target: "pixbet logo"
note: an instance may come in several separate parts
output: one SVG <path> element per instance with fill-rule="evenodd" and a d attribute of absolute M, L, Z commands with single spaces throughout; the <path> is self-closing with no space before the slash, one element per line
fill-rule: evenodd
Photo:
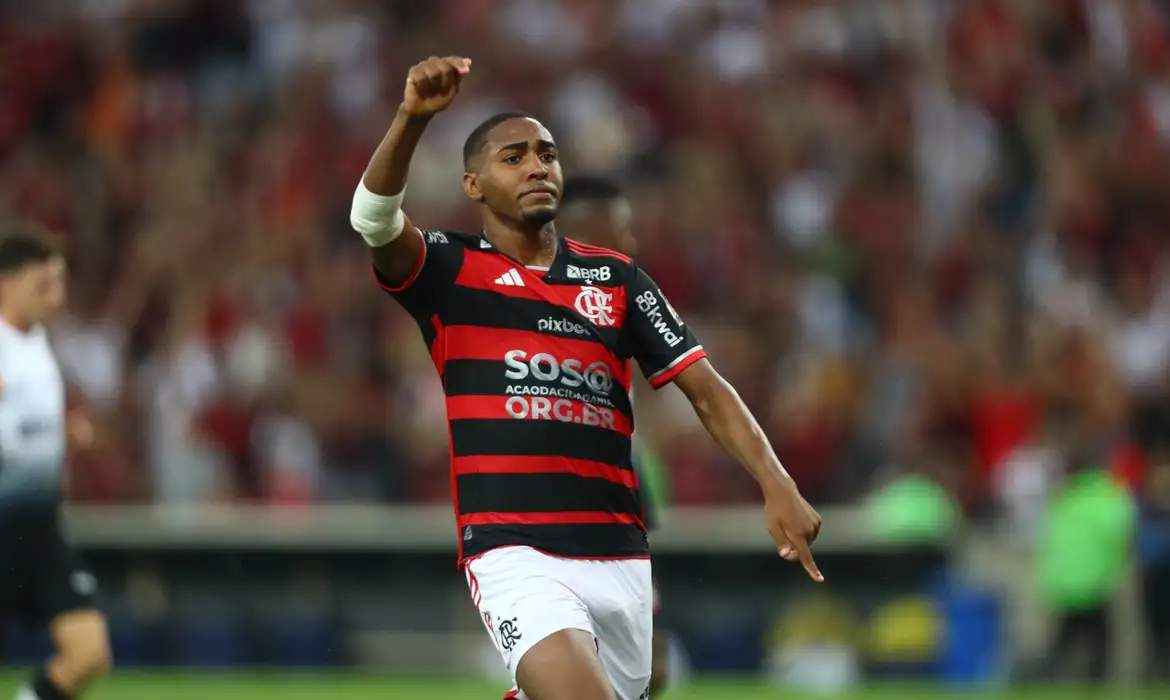
<path fill-rule="evenodd" d="M 536 353 L 529 358 L 526 350 L 514 349 L 505 353 L 504 360 L 507 369 L 504 375 L 510 379 L 520 380 L 531 377 L 546 382 L 558 382 L 566 387 L 573 388 L 585 386 L 591 391 L 600 395 L 608 395 L 613 386 L 613 381 L 608 365 L 600 359 L 583 368 L 584 362 L 575 358 L 568 358 L 559 361 L 556 357 L 548 353 Z"/>
<path fill-rule="evenodd" d="M 574 265 L 568 265 L 566 272 L 568 278 L 595 281 L 609 281 L 612 275 L 611 268 L 608 266 L 597 268 L 585 268 Z"/>
<path fill-rule="evenodd" d="M 584 286 L 575 299 L 575 309 L 595 325 L 601 327 L 606 327 L 615 325 L 612 302 L 614 295 L 596 287 Z"/>
<path fill-rule="evenodd" d="M 558 319 L 550 317 L 541 319 L 537 323 L 538 331 L 564 333 L 579 335 L 589 335 L 590 332 L 586 326 L 568 319 Z"/>

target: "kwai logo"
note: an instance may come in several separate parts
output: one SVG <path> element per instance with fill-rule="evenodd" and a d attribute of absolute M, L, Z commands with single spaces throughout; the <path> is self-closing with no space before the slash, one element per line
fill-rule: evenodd
<path fill-rule="evenodd" d="M 659 302 L 659 297 L 650 289 L 635 297 L 635 302 L 641 312 L 645 314 L 652 327 L 659 333 L 670 347 L 674 347 L 683 341 L 683 336 L 670 327 L 664 315 L 662 306 Z M 671 308 L 671 315 L 678 321 L 680 328 L 682 324 L 676 313 Z"/>

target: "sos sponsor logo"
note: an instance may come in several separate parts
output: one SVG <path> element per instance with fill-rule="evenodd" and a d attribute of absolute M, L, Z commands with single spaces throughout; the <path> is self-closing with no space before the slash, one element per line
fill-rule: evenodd
<path fill-rule="evenodd" d="M 591 333 L 588 328 L 583 324 L 575 322 L 569 319 L 558 319 L 550 317 L 538 320 L 537 331 L 587 336 Z"/>
<path fill-rule="evenodd" d="M 608 365 L 603 361 L 596 361 L 586 366 L 583 361 L 575 358 L 560 360 L 551 354 L 544 352 L 536 353 L 530 357 L 525 350 L 513 349 L 505 353 L 504 360 L 506 367 L 505 375 L 508 379 L 521 380 L 530 378 L 569 389 L 585 388 L 599 396 L 607 396 L 613 388 L 613 379 Z"/>
<path fill-rule="evenodd" d="M 552 398 L 541 396 L 524 396 L 514 395 L 505 399 L 505 410 L 514 419 L 549 420 L 615 429 L 615 417 L 612 409 L 562 398 Z"/>
<path fill-rule="evenodd" d="M 610 266 L 605 266 L 597 268 L 587 268 L 569 264 L 566 273 L 568 278 L 575 279 L 593 281 L 610 281 L 612 274 L 612 270 Z"/>
<path fill-rule="evenodd" d="M 635 302 L 638 308 L 647 318 L 651 325 L 660 335 L 669 347 L 675 347 L 684 340 L 683 336 L 675 331 L 668 323 L 664 314 L 663 305 L 659 301 L 659 297 L 653 290 L 647 290 L 635 298 Z M 675 311 L 666 302 L 665 306 L 669 309 L 669 313 L 681 327 L 683 323 Z"/>

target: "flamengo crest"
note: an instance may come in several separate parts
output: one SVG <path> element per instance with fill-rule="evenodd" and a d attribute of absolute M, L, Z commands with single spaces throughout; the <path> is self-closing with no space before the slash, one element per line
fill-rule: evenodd
<path fill-rule="evenodd" d="M 575 308 L 579 312 L 596 326 L 606 327 L 615 325 L 616 321 L 613 315 L 613 294 L 606 292 L 600 288 L 591 286 L 583 286 L 575 300 Z"/>

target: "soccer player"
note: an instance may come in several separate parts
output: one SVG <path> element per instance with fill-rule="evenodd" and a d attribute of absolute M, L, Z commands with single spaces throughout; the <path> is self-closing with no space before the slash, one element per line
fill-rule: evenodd
<path fill-rule="evenodd" d="M 559 235 L 570 235 L 575 240 L 610 249 L 631 257 L 637 253 L 637 243 L 632 231 L 632 207 L 618 185 L 604 178 L 588 176 L 578 176 L 565 180 L 556 218 Z M 668 662 L 669 650 L 666 636 L 659 621 L 660 601 L 656 584 L 654 590 L 654 619 L 652 637 L 652 667 L 649 687 L 652 698 L 665 688 L 669 672 Z M 632 441 L 632 465 L 640 485 L 645 486 L 648 482 L 646 469 L 661 468 L 645 445 L 634 434 Z M 643 488 L 644 523 L 648 530 L 653 530 L 658 520 L 657 511 L 658 506 L 648 489 Z"/>
<path fill-rule="evenodd" d="M 63 257 L 43 239 L 27 233 L 12 231 L 0 238 L 0 616 L 18 616 L 39 624 L 47 623 L 56 653 L 16 695 L 16 700 L 66 700 L 78 697 L 92 680 L 109 670 L 110 656 L 105 620 L 94 603 L 95 582 L 63 539 L 59 523 L 60 480 L 67 433 L 64 385 L 43 324 L 63 304 L 65 292 L 65 266 Z"/>
<path fill-rule="evenodd" d="M 521 113 L 500 113 L 473 129 L 464 146 L 463 192 L 478 205 L 484 226 L 478 235 L 418 229 L 401 209 L 411 156 L 429 120 L 450 105 L 472 67 L 469 58 L 432 57 L 410 68 L 401 105 L 356 188 L 350 222 L 372 249 L 375 279 L 416 319 L 444 387 L 452 449 L 452 486 L 461 565 L 480 615 L 517 684 L 506 697 L 539 700 L 633 700 L 649 697 L 652 613 L 650 563 L 638 483 L 630 465 L 632 422 L 628 390 L 633 358 L 655 389 L 674 382 L 692 403 L 705 427 L 761 484 L 767 529 L 785 559 L 800 559 L 813 580 L 823 580 L 809 549 L 821 519 L 802 497 L 738 395 L 713 369 L 696 339 L 646 274 L 621 253 L 557 237 L 554 223 L 563 182 L 556 142 L 538 120 Z"/>

